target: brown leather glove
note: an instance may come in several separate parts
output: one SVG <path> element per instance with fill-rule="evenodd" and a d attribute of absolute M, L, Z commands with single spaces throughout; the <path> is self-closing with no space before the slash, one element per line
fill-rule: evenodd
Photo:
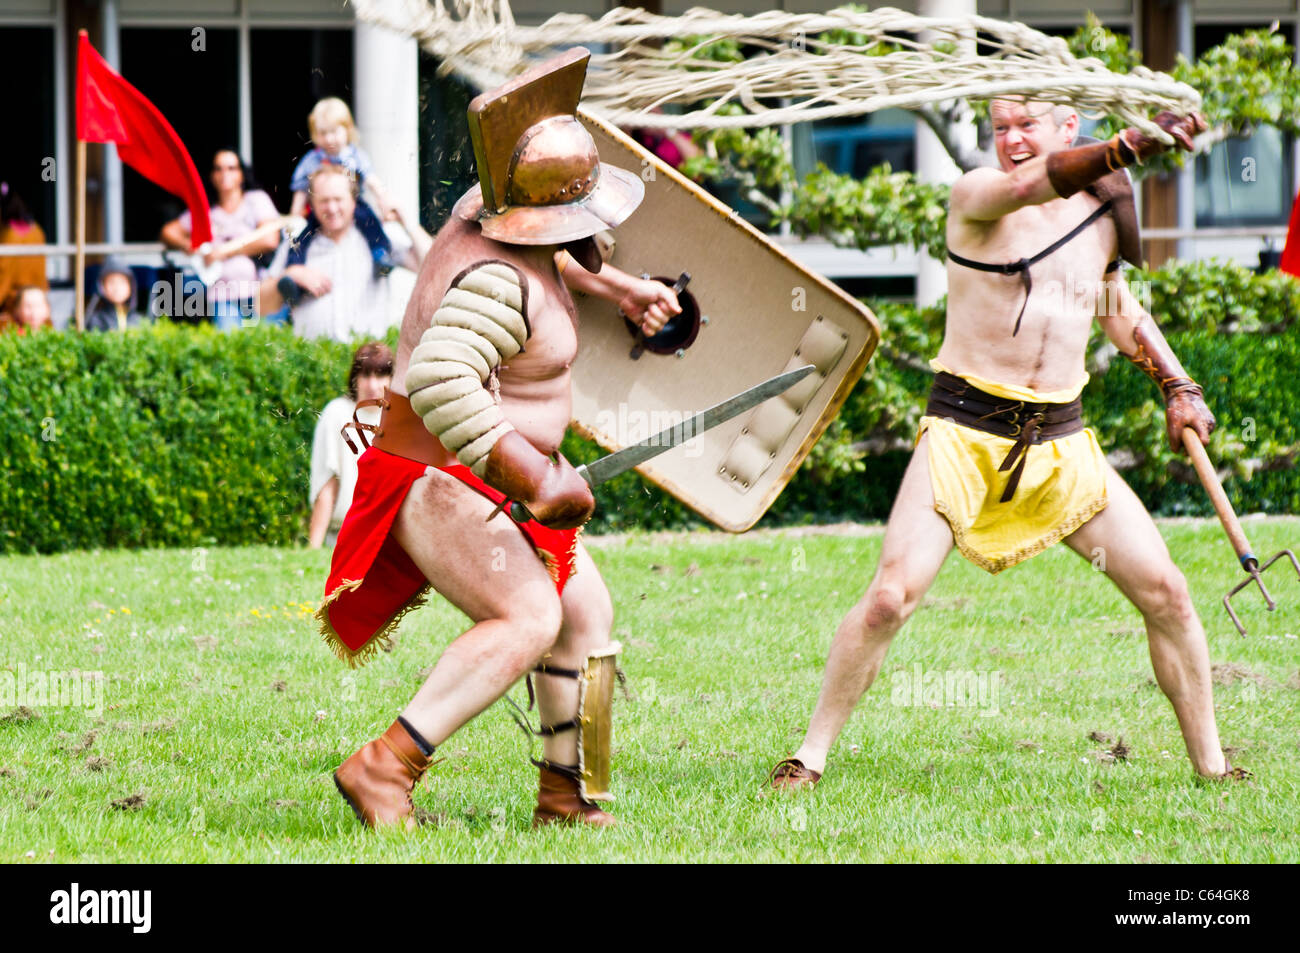
<path fill-rule="evenodd" d="M 1109 140 L 1057 151 L 1048 155 L 1046 162 L 1047 176 L 1054 190 L 1062 197 L 1069 197 L 1110 173 L 1166 151 L 1171 147 L 1129 126 Z M 1197 112 L 1181 117 L 1169 112 L 1163 112 L 1154 117 L 1155 123 L 1175 138 L 1175 146 L 1189 151 L 1193 148 L 1192 137 L 1206 128 L 1206 122 Z"/>
<path fill-rule="evenodd" d="M 1189 152 L 1193 150 L 1193 137 L 1207 129 L 1207 123 L 1200 114 L 1193 112 L 1185 116 L 1180 116 L 1164 110 L 1152 119 L 1161 129 L 1171 135 L 1175 141 L 1175 146 Z M 1137 163 L 1142 163 L 1152 156 L 1164 153 L 1172 147 L 1132 127 L 1121 130 L 1119 136 L 1123 143 L 1133 154 Z"/>
<path fill-rule="evenodd" d="M 1208 443 L 1209 437 L 1217 425 L 1215 417 L 1204 401 L 1201 386 L 1190 382 L 1172 384 L 1166 394 L 1166 422 L 1171 448 L 1177 453 L 1186 454 L 1183 438 L 1184 428 L 1191 427 L 1199 436 L 1203 444 Z"/>
<path fill-rule="evenodd" d="M 1149 318 L 1144 318 L 1134 329 L 1134 338 L 1137 349 L 1134 354 L 1125 356 L 1157 384 L 1165 401 L 1167 430 L 1171 448 L 1176 453 L 1185 454 L 1186 450 L 1183 440 L 1184 427 L 1192 427 L 1205 444 L 1216 425 L 1215 418 L 1204 401 L 1202 387 L 1185 374 L 1164 337 L 1156 332 L 1154 322 L 1148 327 Z"/>
<path fill-rule="evenodd" d="M 566 460 L 558 454 L 556 463 L 538 451 L 519 431 L 510 431 L 498 441 L 488 455 L 483 479 L 487 484 L 504 493 L 512 500 L 523 504 L 535 520 L 550 528 L 565 529 L 581 526 L 590 518 L 596 504 L 589 485 Z"/>

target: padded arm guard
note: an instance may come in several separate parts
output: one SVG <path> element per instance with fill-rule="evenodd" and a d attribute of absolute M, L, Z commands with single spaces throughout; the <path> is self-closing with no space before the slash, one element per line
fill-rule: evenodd
<path fill-rule="evenodd" d="M 527 283 L 521 271 L 504 261 L 484 260 L 463 271 L 453 281 L 410 359 L 405 384 L 413 410 L 422 418 L 425 427 L 481 479 L 489 453 L 500 438 L 514 429 L 505 419 L 493 394 L 485 385 L 498 366 L 522 351 L 530 331 L 527 320 Z"/>

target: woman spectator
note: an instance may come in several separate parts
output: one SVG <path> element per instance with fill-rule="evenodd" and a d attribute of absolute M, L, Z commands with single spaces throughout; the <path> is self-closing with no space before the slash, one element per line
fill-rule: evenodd
<path fill-rule="evenodd" d="M 309 500 L 312 510 L 309 532 L 309 547 L 318 549 L 324 542 L 332 545 L 350 506 L 357 478 L 357 456 L 345 443 L 340 431 L 344 424 L 352 421 L 354 413 L 362 423 L 378 425 L 380 418 L 379 407 L 369 406 L 356 410 L 357 402 L 382 398 L 392 379 L 394 357 L 390 348 L 381 342 L 367 342 L 355 351 L 349 375 L 348 393 L 333 400 L 323 409 L 314 433 L 310 474 Z M 356 435 L 351 439 L 359 452 L 365 452 Z"/>
<path fill-rule="evenodd" d="M 0 244 L 44 245 L 46 239 L 43 231 L 33 218 L 20 196 L 6 182 L 0 182 Z M 45 257 L 37 255 L 27 256 L 0 256 L 0 305 L 8 301 L 17 288 L 24 286 L 33 286 L 48 291 Z"/>
<path fill-rule="evenodd" d="M 280 218 L 268 194 L 256 187 L 250 170 L 233 149 L 221 149 L 214 154 L 208 192 L 213 237 L 210 249 L 204 257 L 205 264 L 221 263 L 220 277 L 208 288 L 209 313 L 222 331 L 241 327 L 241 318 L 254 316 L 257 293 L 258 269 L 253 257 L 276 249 L 280 240 L 279 230 L 258 232 L 260 227 Z M 191 244 L 191 218 L 188 210 L 162 228 L 161 240 L 171 247 L 188 251 Z M 243 243 L 227 249 L 220 246 L 247 238 Z"/>
<path fill-rule="evenodd" d="M 20 336 L 52 328 L 51 311 L 48 297 L 44 289 L 34 285 L 26 285 L 19 288 L 13 293 L 11 305 L 4 313 L 0 313 L 0 332 L 13 330 Z"/>

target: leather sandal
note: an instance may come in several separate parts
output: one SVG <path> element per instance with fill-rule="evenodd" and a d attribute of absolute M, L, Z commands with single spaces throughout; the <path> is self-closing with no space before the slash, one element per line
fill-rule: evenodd
<path fill-rule="evenodd" d="M 1225 771 L 1221 774 L 1216 776 L 1214 780 L 1225 781 L 1246 781 L 1253 780 L 1254 776 L 1252 772 L 1248 769 L 1240 767 L 1235 767 L 1225 758 Z"/>
<path fill-rule="evenodd" d="M 793 758 L 787 758 L 777 763 L 769 774 L 769 782 L 774 789 L 783 790 L 810 789 L 815 786 L 822 776 L 821 772 L 814 771 L 806 767 L 800 760 Z"/>

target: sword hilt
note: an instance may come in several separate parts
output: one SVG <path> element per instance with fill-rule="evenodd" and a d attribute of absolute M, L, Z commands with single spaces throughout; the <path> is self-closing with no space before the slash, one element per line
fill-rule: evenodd
<path fill-rule="evenodd" d="M 534 517 L 524 504 L 514 501 L 507 500 L 506 503 L 506 511 L 510 518 L 517 523 L 522 523 L 530 521 L 534 519 Z"/>
<path fill-rule="evenodd" d="M 507 498 L 501 501 L 489 514 L 485 521 L 490 521 L 504 511 L 515 523 L 523 523 L 535 519 L 530 511 L 521 503 Z"/>

